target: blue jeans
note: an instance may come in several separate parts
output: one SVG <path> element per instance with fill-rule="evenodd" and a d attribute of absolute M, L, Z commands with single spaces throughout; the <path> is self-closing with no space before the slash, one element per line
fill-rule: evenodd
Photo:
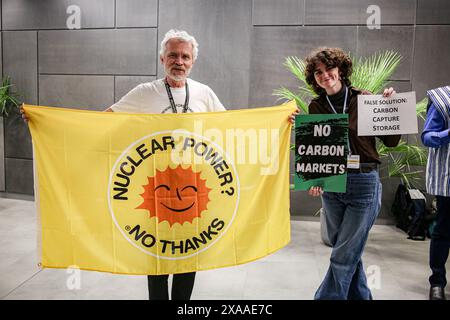
<path fill-rule="evenodd" d="M 432 271 L 432 274 L 429 279 L 430 284 L 432 287 L 437 286 L 444 288 L 447 284 L 446 277 L 446 272 L 445 265 L 449 255 L 450 241 L 450 197 L 436 196 L 437 204 L 437 209 L 436 224 L 431 235 L 429 264 Z"/>
<path fill-rule="evenodd" d="M 370 230 L 381 208 L 381 185 L 377 171 L 372 171 L 368 173 L 348 173 L 347 180 L 347 193 L 336 193 L 324 192 L 322 196 L 322 202 L 325 213 L 328 236 L 333 248 L 331 255 L 329 268 L 325 277 L 315 295 L 315 299 L 338 299 L 342 300 L 351 299 L 358 299 L 371 300 L 372 296 L 368 286 L 361 258 Z"/>

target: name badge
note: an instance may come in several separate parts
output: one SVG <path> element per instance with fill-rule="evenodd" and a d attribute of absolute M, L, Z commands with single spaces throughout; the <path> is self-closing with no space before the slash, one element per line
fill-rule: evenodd
<path fill-rule="evenodd" d="M 347 168 L 350 169 L 359 169 L 360 167 L 360 156 L 358 155 L 349 155 L 347 159 Z"/>

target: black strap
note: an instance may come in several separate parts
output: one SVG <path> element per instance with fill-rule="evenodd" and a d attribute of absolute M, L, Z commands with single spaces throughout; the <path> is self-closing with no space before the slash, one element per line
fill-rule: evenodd
<path fill-rule="evenodd" d="M 167 81 L 167 79 L 164 79 L 164 81 L 166 89 L 169 99 L 172 109 L 173 113 L 177 113 L 176 105 L 173 98 L 170 87 Z M 185 83 L 186 95 L 185 102 L 183 108 L 183 113 L 187 113 L 188 109 L 189 101 L 189 91 L 187 79 Z"/>

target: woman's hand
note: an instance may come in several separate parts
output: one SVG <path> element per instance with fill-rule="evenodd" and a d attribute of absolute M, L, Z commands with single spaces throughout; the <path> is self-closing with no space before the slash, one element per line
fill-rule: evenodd
<path fill-rule="evenodd" d="M 383 97 L 387 97 L 386 98 L 390 97 L 396 93 L 396 91 L 391 87 L 389 88 L 385 88 L 383 92 Z"/>
<path fill-rule="evenodd" d="M 26 123 L 28 123 L 29 119 L 27 116 L 23 107 L 23 104 L 22 104 L 19 109 L 23 120 Z"/>
<path fill-rule="evenodd" d="M 289 114 L 288 120 L 291 124 L 295 124 L 295 119 L 296 115 L 300 114 L 300 111 L 297 107 L 296 111 L 294 111 L 290 116 Z"/>
<path fill-rule="evenodd" d="M 308 190 L 308 194 L 311 196 L 312 196 L 316 197 L 319 196 L 323 194 L 323 189 L 320 187 L 312 187 Z"/>

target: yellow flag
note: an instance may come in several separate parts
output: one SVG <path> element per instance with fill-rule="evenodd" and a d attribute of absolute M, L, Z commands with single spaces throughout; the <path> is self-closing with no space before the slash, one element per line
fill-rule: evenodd
<path fill-rule="evenodd" d="M 40 224 L 39 246 L 41 266 L 45 268 L 65 268 L 75 265 L 81 269 L 124 274 L 162 274 L 181 273 L 237 265 L 263 257 L 285 246 L 290 240 L 289 189 L 289 151 L 291 124 L 286 120 L 295 108 L 295 102 L 276 107 L 205 113 L 173 114 L 133 114 L 86 111 L 25 105 L 33 141 L 35 168 L 35 195 Z"/>

